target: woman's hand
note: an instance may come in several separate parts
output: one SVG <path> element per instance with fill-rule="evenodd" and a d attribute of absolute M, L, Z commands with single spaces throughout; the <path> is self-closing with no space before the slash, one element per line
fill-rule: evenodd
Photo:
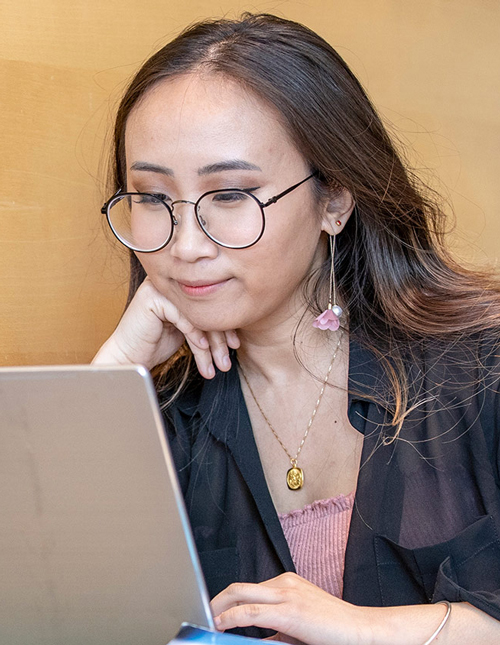
<path fill-rule="evenodd" d="M 294 644 L 323 645 L 347 645 L 370 642 L 370 626 L 363 610 L 331 595 L 304 579 L 293 573 L 286 573 L 259 584 L 237 583 L 231 585 L 212 600 L 212 608 L 217 628 L 223 630 L 239 627 L 254 626 L 276 630 L 277 634 L 271 639 Z M 360 638 L 360 633 L 364 634 L 367 638 Z"/>
<path fill-rule="evenodd" d="M 193 353 L 200 374 L 206 378 L 212 378 L 215 374 L 214 363 L 221 371 L 228 371 L 231 365 L 227 348 L 239 348 L 239 339 L 234 331 L 220 332 L 205 332 L 194 327 L 171 302 L 156 289 L 150 279 L 146 278 L 139 288 L 112 336 L 106 341 L 94 358 L 93 363 L 108 364 L 112 363 L 127 364 L 139 363 L 150 369 L 171 357 L 186 340 Z"/>
<path fill-rule="evenodd" d="M 358 607 L 333 596 L 293 573 L 286 573 L 260 584 L 240 583 L 232 584 L 213 599 L 211 603 L 217 629 L 224 630 L 237 627 L 256 626 L 277 631 L 270 640 L 301 645 L 423 645 L 445 618 L 447 608 L 441 603 L 387 607 Z M 473 643 L 477 645 L 489 645 L 500 642 L 500 622 L 477 608 L 465 602 L 455 602 L 448 620 L 440 633 L 436 644 L 447 645 L 458 643 Z"/>

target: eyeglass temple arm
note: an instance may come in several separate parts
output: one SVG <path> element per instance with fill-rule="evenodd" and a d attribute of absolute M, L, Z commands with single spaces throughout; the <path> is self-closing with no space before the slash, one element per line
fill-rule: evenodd
<path fill-rule="evenodd" d="M 261 206 L 264 208 L 275 203 L 284 196 L 288 194 L 313 177 L 317 176 L 317 172 L 315 171 L 307 177 L 294 185 L 288 188 L 279 194 L 269 199 L 266 203 Z"/>
<path fill-rule="evenodd" d="M 122 192 L 122 190 L 120 187 L 112 196 L 110 199 L 105 202 L 101 209 L 101 213 L 105 215 L 106 215 L 108 207 L 110 203 L 116 196 Z"/>

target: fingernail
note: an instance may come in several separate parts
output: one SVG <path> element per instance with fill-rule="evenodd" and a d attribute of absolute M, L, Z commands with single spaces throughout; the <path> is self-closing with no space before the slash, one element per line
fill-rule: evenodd
<path fill-rule="evenodd" d="M 216 627 L 219 627 L 221 625 L 222 621 L 220 617 L 219 616 L 215 616 L 214 619 L 214 623 Z"/>
<path fill-rule="evenodd" d="M 214 365 L 210 365 L 207 370 L 208 378 L 211 378 L 215 376 L 215 370 L 213 366 Z"/>
<path fill-rule="evenodd" d="M 223 366 L 227 369 L 230 369 L 231 365 L 231 361 L 229 355 L 225 355 L 222 360 L 222 362 Z"/>
<path fill-rule="evenodd" d="M 202 336 L 199 341 L 199 344 L 201 347 L 208 348 L 209 344 L 207 338 L 203 336 Z"/>

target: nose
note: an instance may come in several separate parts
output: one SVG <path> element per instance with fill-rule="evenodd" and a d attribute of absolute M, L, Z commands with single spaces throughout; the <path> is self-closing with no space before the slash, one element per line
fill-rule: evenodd
<path fill-rule="evenodd" d="M 194 209 L 196 203 L 186 200 L 176 200 L 170 204 L 173 215 L 174 230 L 172 239 L 169 245 L 170 253 L 179 259 L 189 262 L 194 262 L 203 258 L 215 258 L 218 254 L 218 246 L 208 238 L 201 228 L 196 218 Z"/>

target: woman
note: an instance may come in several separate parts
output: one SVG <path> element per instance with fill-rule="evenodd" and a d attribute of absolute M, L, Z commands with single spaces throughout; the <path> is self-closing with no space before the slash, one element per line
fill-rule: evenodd
<path fill-rule="evenodd" d="M 112 198 L 102 207 L 116 236 L 131 250 L 130 302 L 118 327 L 96 356 L 97 363 L 141 363 L 154 370 L 172 448 L 219 628 L 241 628 L 242 633 L 311 644 L 360 643 L 498 642 L 500 635 L 500 512 L 497 410 L 498 362 L 495 350 L 500 318 L 500 289 L 493 277 L 467 272 L 448 258 L 442 244 L 442 213 L 406 169 L 358 81 L 329 44 L 303 26 L 268 15 L 245 15 L 241 20 L 204 22 L 187 30 L 147 61 L 126 90 L 116 119 Z"/>

